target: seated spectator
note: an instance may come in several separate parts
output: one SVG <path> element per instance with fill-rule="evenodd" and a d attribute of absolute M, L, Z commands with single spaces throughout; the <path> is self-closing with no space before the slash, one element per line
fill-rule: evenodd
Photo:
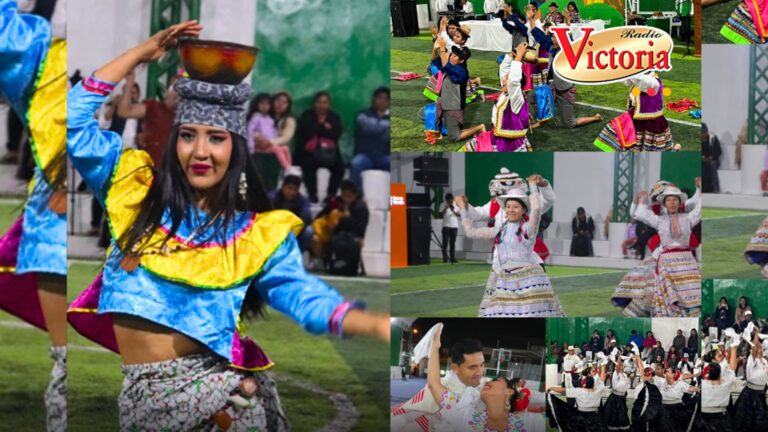
<path fill-rule="evenodd" d="M 390 113 L 389 109 L 390 91 L 387 87 L 380 87 L 374 91 L 371 107 L 358 113 L 355 122 L 355 154 L 350 163 L 350 177 L 362 191 L 362 172 L 368 170 L 377 170 L 390 171 Z"/>
<path fill-rule="evenodd" d="M 701 169 L 702 175 L 702 192 L 709 193 L 716 193 L 720 192 L 718 170 L 720 166 L 720 161 L 722 154 L 721 147 L 718 138 L 709 134 L 707 125 L 702 122 L 702 132 L 701 155 L 702 165 Z"/>
<path fill-rule="evenodd" d="M 689 338 L 688 336 L 686 351 L 689 355 L 691 359 L 695 360 L 698 355 L 699 349 L 699 343 L 700 345 L 699 336 L 697 331 L 695 328 L 691 330 Z"/>
<path fill-rule="evenodd" d="M 317 169 L 326 168 L 330 170 L 331 174 L 327 189 L 327 197 L 335 196 L 345 172 L 345 166 L 341 156 L 339 141 L 343 131 L 341 118 L 331 107 L 331 98 L 329 93 L 322 91 L 316 94 L 313 100 L 313 105 L 302 114 L 297 123 L 297 143 L 293 159 L 302 168 L 302 174 L 311 203 L 318 203 Z"/>
<path fill-rule="evenodd" d="M 572 223 L 573 238 L 572 239 L 570 253 L 571 256 L 594 256 L 592 241 L 594 237 L 595 224 L 591 216 L 587 215 L 583 207 L 579 207 L 577 210 L 577 215 L 573 218 Z"/>
<path fill-rule="evenodd" d="M 652 332 L 648 331 L 644 340 L 642 345 L 641 350 L 650 350 L 654 348 L 656 344 L 656 341 L 654 336 Z"/>
<path fill-rule="evenodd" d="M 298 236 L 298 243 L 302 252 L 308 249 L 313 233 L 311 225 L 312 219 L 309 199 L 300 194 L 299 189 L 301 185 L 301 179 L 295 175 L 287 175 L 283 180 L 281 187 L 269 193 L 270 200 L 274 208 L 290 211 L 302 220 L 305 225 L 303 230 Z"/>
<path fill-rule="evenodd" d="M 324 260 L 329 272 L 345 274 L 356 274 L 365 233 L 369 218 L 369 211 L 354 182 L 345 179 L 341 185 L 341 195 L 326 199 L 325 205 L 312 224 L 313 234 L 310 250 L 315 258 Z M 339 271 L 334 270 L 334 261 L 344 261 L 344 268 Z M 356 255 L 357 261 L 353 260 Z"/>
<path fill-rule="evenodd" d="M 633 329 L 631 331 L 631 335 L 629 339 L 628 343 L 634 342 L 637 345 L 638 349 L 642 350 L 643 348 L 643 337 L 638 334 L 637 330 Z"/>

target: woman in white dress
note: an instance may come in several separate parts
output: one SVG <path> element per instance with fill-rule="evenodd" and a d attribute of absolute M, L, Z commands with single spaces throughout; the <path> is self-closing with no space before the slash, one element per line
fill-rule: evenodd
<path fill-rule="evenodd" d="M 514 189 L 496 199 L 504 209 L 504 222 L 500 229 L 484 227 L 475 229 L 467 215 L 467 202 L 465 197 L 457 197 L 456 202 L 460 209 L 464 229 L 468 237 L 494 239 L 492 274 L 488 282 L 480 307 L 479 317 L 553 317 L 564 316 L 557 296 L 533 249 L 536 241 L 541 215 L 541 198 L 537 176 L 528 177 L 530 197 L 521 189 Z"/>
<path fill-rule="evenodd" d="M 439 354 L 442 325 L 435 331 L 428 363 L 428 385 L 431 395 L 440 408 L 435 415 L 441 418 L 442 424 L 447 425 L 446 431 L 461 432 L 525 432 L 526 414 L 514 412 L 513 408 L 518 396 L 518 392 L 515 385 L 510 381 L 501 377 L 486 383 L 480 391 L 468 386 L 460 396 L 453 392 L 441 383 Z"/>
<path fill-rule="evenodd" d="M 656 284 L 651 307 L 653 317 L 679 317 L 698 316 L 701 308 L 701 274 L 699 265 L 690 247 L 690 240 L 692 229 L 700 220 L 701 206 L 697 206 L 689 213 L 680 213 L 681 206 L 688 196 L 675 186 L 668 186 L 658 198 L 663 207 L 662 214 L 657 216 L 643 201 L 648 195 L 646 191 L 639 193 L 640 202 L 634 215 L 637 219 L 656 229 L 661 239 L 661 253 L 658 258 L 656 268 Z M 696 178 L 697 194 L 700 188 L 700 179 Z"/>
<path fill-rule="evenodd" d="M 615 370 L 611 377 L 611 392 L 606 401 L 601 407 L 600 411 L 604 422 L 610 431 L 620 430 L 629 430 L 630 423 L 626 401 L 627 391 L 629 387 L 629 379 L 624 371 L 624 363 L 619 350 L 614 350 L 615 352 L 611 354 L 610 360 L 614 362 L 616 366 Z"/>

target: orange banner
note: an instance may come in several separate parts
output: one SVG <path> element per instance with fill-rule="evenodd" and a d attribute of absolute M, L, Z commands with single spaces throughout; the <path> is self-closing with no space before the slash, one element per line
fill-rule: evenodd
<path fill-rule="evenodd" d="M 391 268 L 404 268 L 408 266 L 408 255 L 407 222 L 406 195 L 406 184 L 391 184 L 390 187 L 391 194 L 390 199 L 390 211 L 391 217 L 390 224 L 390 229 L 391 260 L 390 264 Z"/>

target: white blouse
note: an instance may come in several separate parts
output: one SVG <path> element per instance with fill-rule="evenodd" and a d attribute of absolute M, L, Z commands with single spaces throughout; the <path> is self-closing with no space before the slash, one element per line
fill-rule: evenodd
<path fill-rule="evenodd" d="M 768 361 L 763 357 L 756 360 L 751 354 L 747 359 L 746 376 L 748 383 L 749 383 L 761 386 L 768 384 Z"/>
<path fill-rule="evenodd" d="M 499 241 L 495 246 L 493 253 L 493 262 L 492 269 L 498 273 L 502 271 L 538 264 L 537 256 L 533 251 L 538 231 L 541 214 L 540 195 L 538 187 L 533 185 L 529 197 L 530 203 L 529 222 L 504 222 L 499 235 Z M 475 228 L 467 216 L 467 210 L 462 208 L 461 215 L 466 235 L 471 238 L 481 238 L 494 239 L 498 231 L 496 227 L 490 228 L 486 227 L 480 228 Z M 517 234 L 519 227 L 521 234 Z M 498 210 L 503 213 L 505 209 Z"/>
<path fill-rule="evenodd" d="M 590 390 L 582 388 L 566 388 L 566 397 L 576 399 L 576 403 L 578 408 L 583 411 L 592 411 L 599 408 L 602 397 L 602 391 L 604 387 L 603 383 L 597 378 L 595 378 L 595 383 L 594 388 Z"/>
<path fill-rule="evenodd" d="M 622 372 L 623 373 L 614 373 L 611 379 L 612 386 L 612 390 L 619 393 L 626 393 L 628 389 L 629 385 L 629 380 L 626 374 Z"/>
<path fill-rule="evenodd" d="M 641 204 L 637 206 L 635 214 L 636 218 L 641 221 L 656 229 L 660 237 L 661 244 L 664 249 L 676 247 L 688 247 L 689 245 L 692 228 L 700 221 L 701 206 L 697 206 L 689 213 L 678 213 L 673 215 L 665 214 L 661 216 L 657 216 L 646 204 Z M 673 233 L 672 222 L 673 218 L 677 220 L 678 229 L 677 234 Z"/>
<path fill-rule="evenodd" d="M 729 405 L 732 386 L 735 381 L 735 375 L 727 373 L 721 376 L 720 384 L 715 384 L 708 380 L 702 380 L 701 387 L 701 400 L 702 408 L 725 408 Z"/>
<path fill-rule="evenodd" d="M 682 398 L 684 394 L 688 392 L 689 385 L 683 381 L 677 381 L 672 384 L 668 384 L 665 378 L 656 376 L 654 378 L 654 383 L 659 389 L 662 395 L 662 402 L 671 403 L 682 403 Z"/>

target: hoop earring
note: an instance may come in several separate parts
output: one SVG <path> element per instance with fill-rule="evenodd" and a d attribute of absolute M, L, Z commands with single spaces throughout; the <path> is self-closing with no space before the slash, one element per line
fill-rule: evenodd
<path fill-rule="evenodd" d="M 246 175 L 243 171 L 240 176 L 240 179 L 238 185 L 238 192 L 242 199 L 246 201 L 247 195 L 247 188 L 248 188 Z"/>

